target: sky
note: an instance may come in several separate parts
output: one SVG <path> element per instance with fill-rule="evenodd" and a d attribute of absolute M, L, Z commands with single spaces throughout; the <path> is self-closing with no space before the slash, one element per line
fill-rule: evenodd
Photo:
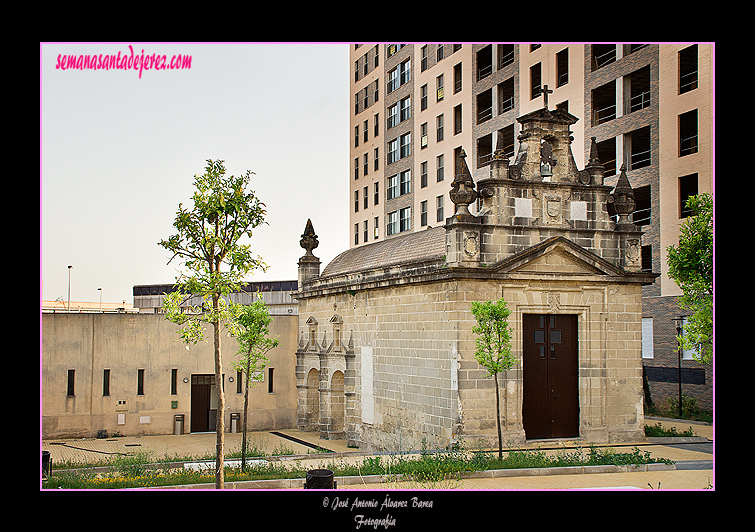
<path fill-rule="evenodd" d="M 296 280 L 298 259 L 305 253 L 298 242 L 310 217 L 320 242 L 314 253 L 322 260 L 322 268 L 339 253 L 348 248 L 349 105 L 349 44 L 312 43 L 126 43 L 42 43 L 40 47 L 40 280 L 42 301 L 67 300 L 70 279 L 70 301 L 99 301 L 102 287 L 102 302 L 133 303 L 133 285 L 174 283 L 181 264 L 157 243 L 175 233 L 173 223 L 179 203 L 190 206 L 194 176 L 203 173 L 207 159 L 224 160 L 229 176 L 254 171 L 250 187 L 267 207 L 266 224 L 257 228 L 249 244 L 268 266 L 267 272 L 256 271 L 247 281 Z M 165 55 L 168 64 L 174 55 L 191 56 L 191 68 L 134 70 L 112 69 L 85 70 L 56 68 L 69 55 L 135 56 Z"/>

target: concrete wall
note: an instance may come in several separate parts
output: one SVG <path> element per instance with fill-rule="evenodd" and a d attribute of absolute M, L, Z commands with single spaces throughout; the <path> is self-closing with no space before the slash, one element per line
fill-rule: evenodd
<path fill-rule="evenodd" d="M 214 374 L 214 360 L 211 327 L 206 332 L 207 340 L 186 348 L 177 334 L 178 327 L 159 315 L 137 314 L 42 314 L 42 438 L 75 437 L 94 437 L 99 430 L 126 435 L 174 433 L 174 415 L 184 414 L 184 432 L 189 433 L 191 424 L 191 374 Z M 289 428 L 295 426 L 296 398 L 294 375 L 296 340 L 296 316 L 276 316 L 270 326 L 270 336 L 279 338 L 280 346 L 268 353 L 269 367 L 274 369 L 274 393 L 268 393 L 267 369 L 264 382 L 251 387 L 248 413 L 250 428 L 255 430 Z M 243 410 L 243 392 L 238 394 L 236 373 L 229 364 L 236 356 L 237 343 L 223 332 L 221 338 L 226 399 L 225 426 L 230 430 L 230 414 Z M 75 370 L 74 396 L 67 396 L 67 376 L 69 370 Z M 137 395 L 137 373 L 140 368 L 145 370 L 143 395 Z M 103 376 L 105 368 L 110 370 L 110 395 L 103 395 Z M 171 394 L 171 376 L 173 368 L 178 370 L 176 395 Z"/>

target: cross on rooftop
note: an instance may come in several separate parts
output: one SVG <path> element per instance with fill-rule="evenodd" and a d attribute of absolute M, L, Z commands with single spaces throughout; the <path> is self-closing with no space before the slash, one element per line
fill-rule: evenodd
<path fill-rule="evenodd" d="M 553 90 L 548 90 L 548 85 L 544 85 L 541 91 L 544 97 L 544 108 L 548 110 L 548 94 L 553 93 Z"/>

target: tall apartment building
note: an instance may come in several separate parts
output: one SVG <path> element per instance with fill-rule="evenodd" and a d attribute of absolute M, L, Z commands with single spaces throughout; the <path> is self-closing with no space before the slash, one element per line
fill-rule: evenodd
<path fill-rule="evenodd" d="M 677 243 L 679 227 L 688 213 L 684 207 L 688 196 L 713 190 L 713 45 L 700 43 L 624 44 L 352 44 L 351 49 L 353 107 L 350 115 L 351 141 L 350 203 L 351 246 L 362 246 L 399 234 L 444 224 L 454 210 L 449 195 L 456 158 L 463 148 L 475 182 L 489 175 L 489 165 L 500 130 L 506 152 L 514 157 L 520 126 L 516 118 L 546 105 L 551 109 L 562 108 L 580 119 L 573 127 L 572 151 L 580 169 L 587 163 L 592 136 L 596 138 L 600 161 L 605 167 L 605 184 L 614 185 L 623 164 L 638 203 L 632 221 L 643 229 L 642 252 L 643 269 L 662 273 L 653 285 L 643 287 L 643 357 L 653 399 L 658 403 L 677 393 L 679 371 L 673 318 L 683 315 L 676 302 L 681 291 L 667 275 L 666 248 Z M 712 367 L 697 364 L 689 353 L 684 353 L 681 370 L 684 393 L 696 397 L 699 405 L 712 410 Z"/>

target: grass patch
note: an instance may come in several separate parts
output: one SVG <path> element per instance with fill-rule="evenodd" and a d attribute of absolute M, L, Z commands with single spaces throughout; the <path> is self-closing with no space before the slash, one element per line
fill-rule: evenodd
<path fill-rule="evenodd" d="M 422 452 L 419 456 L 399 454 L 365 457 L 361 462 L 350 464 L 340 461 L 321 463 L 319 467 L 333 470 L 336 476 L 355 476 L 382 475 L 388 482 L 397 480 L 401 474 L 403 480 L 408 480 L 428 489 L 456 487 L 465 473 L 493 469 L 504 469 L 558 467 L 581 465 L 619 465 L 661 463 L 674 463 L 666 459 L 656 459 L 635 447 L 631 452 L 617 452 L 610 448 L 591 448 L 585 449 L 580 448 L 570 452 L 562 451 L 551 455 L 541 450 L 513 450 L 506 452 L 502 460 L 497 459 L 497 453 L 482 451 L 465 452 L 461 451 Z M 135 488 L 208 483 L 215 484 L 213 471 L 200 471 L 157 468 L 150 464 L 139 462 L 139 458 L 128 457 L 116 460 L 107 473 L 95 473 L 91 471 L 55 470 L 49 479 L 43 482 L 43 489 L 102 489 Z M 289 478 L 305 478 L 308 469 L 298 462 L 286 465 L 279 462 L 249 464 L 243 472 L 240 467 L 225 467 L 225 482 Z"/>
<path fill-rule="evenodd" d="M 655 425 L 644 425 L 645 437 L 692 437 L 697 436 L 690 425 L 690 428 L 679 433 L 675 427 L 664 428 L 660 422 Z"/>

